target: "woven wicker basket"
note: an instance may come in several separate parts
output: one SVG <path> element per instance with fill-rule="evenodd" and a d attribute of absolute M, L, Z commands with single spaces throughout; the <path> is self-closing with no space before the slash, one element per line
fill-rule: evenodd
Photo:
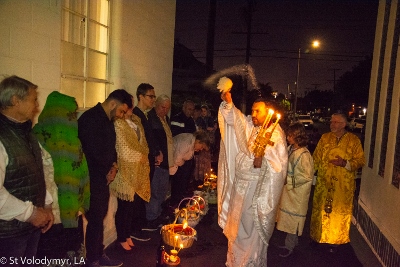
<path fill-rule="evenodd" d="M 176 214 L 175 223 L 183 223 L 184 219 L 186 219 L 189 226 L 193 228 L 198 224 L 200 220 L 200 216 L 202 212 L 198 199 L 194 198 L 185 198 L 183 199 L 182 199 L 178 206 L 176 210 Z M 185 208 L 181 208 L 181 205 L 186 201 L 187 201 Z"/>
<path fill-rule="evenodd" d="M 181 224 L 167 224 L 169 225 L 165 225 L 161 228 L 161 232 L 164 243 L 172 247 L 180 247 L 180 244 L 182 244 L 182 248 L 187 248 L 191 247 L 193 243 L 197 238 L 197 236 L 196 238 L 197 233 L 195 229 L 189 226 L 185 229 L 183 229 L 183 225 Z M 176 236 L 179 238 L 175 239 L 175 237 Z"/>
<path fill-rule="evenodd" d="M 200 211 L 200 215 L 203 216 L 207 214 L 208 210 L 208 204 L 204 198 L 202 196 L 198 195 L 193 195 L 195 196 L 191 197 L 199 203 Z"/>

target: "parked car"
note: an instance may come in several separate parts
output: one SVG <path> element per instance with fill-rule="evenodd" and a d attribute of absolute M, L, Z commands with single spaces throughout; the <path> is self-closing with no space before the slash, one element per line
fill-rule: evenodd
<path fill-rule="evenodd" d="M 364 119 L 358 118 L 354 118 L 350 120 L 349 125 L 350 130 L 355 131 L 364 132 L 364 127 L 365 129 L 366 120 Z"/>
<path fill-rule="evenodd" d="M 299 115 L 298 118 L 298 122 L 302 123 L 306 129 L 309 128 L 313 128 L 313 122 L 310 115 Z"/>

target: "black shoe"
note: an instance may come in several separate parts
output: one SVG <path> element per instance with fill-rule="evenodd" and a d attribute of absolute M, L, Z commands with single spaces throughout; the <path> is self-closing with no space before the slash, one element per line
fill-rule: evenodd
<path fill-rule="evenodd" d="M 132 246 L 130 250 L 126 250 L 124 247 L 123 248 L 121 244 L 115 244 L 116 248 L 116 250 L 125 254 L 131 254 L 135 251 L 134 250 Z"/>
<path fill-rule="evenodd" d="M 148 236 L 147 235 L 144 231 L 136 231 L 138 232 L 133 232 L 130 237 L 133 239 L 140 241 L 148 241 L 152 239 Z"/>
<path fill-rule="evenodd" d="M 113 260 L 109 258 L 106 254 L 103 254 L 101 258 L 99 259 L 98 263 L 100 267 L 119 267 L 123 265 L 123 262 L 118 260 Z"/>

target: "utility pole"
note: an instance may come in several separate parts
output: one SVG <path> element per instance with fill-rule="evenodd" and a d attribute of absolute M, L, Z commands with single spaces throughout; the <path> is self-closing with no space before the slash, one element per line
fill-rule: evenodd
<path fill-rule="evenodd" d="M 232 34 L 246 34 L 246 52 L 245 63 L 249 65 L 251 54 L 251 36 L 255 34 L 267 34 L 265 33 L 258 33 L 252 32 L 252 15 L 255 10 L 255 0 L 247 0 L 247 6 L 244 10 L 244 15 L 247 28 L 247 32 L 232 32 Z M 247 78 L 244 79 L 244 80 L 242 96 L 241 103 L 241 110 L 244 114 L 246 111 L 246 106 L 247 84 Z"/>
<path fill-rule="evenodd" d="M 215 33 L 216 11 L 216 0 L 209 0 L 209 8 L 208 21 L 207 38 L 206 59 L 206 74 L 208 75 L 212 74 L 213 70 L 214 47 L 215 41 Z"/>
<path fill-rule="evenodd" d="M 335 109 L 336 101 L 335 102 L 336 94 L 336 71 L 341 70 L 341 69 L 334 68 L 329 70 L 333 70 L 333 93 L 332 105 L 332 109 Z M 337 110 L 333 111 L 336 112 L 336 111 Z M 328 80 L 331 81 L 332 81 L 332 80 Z"/>
<path fill-rule="evenodd" d="M 254 12 L 253 5 L 253 1 L 251 0 L 247 0 L 247 4 L 248 4 L 246 12 L 247 33 L 246 42 L 246 53 L 245 64 L 249 64 L 251 53 L 251 41 L 252 21 L 252 13 Z M 244 79 L 244 80 L 241 105 L 241 110 L 245 115 L 246 111 L 246 107 L 247 89 L 248 91 L 247 84 L 248 86 L 247 78 Z"/>

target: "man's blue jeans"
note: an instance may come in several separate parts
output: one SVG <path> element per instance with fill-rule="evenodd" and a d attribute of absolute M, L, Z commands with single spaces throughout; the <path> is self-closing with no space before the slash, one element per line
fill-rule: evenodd
<path fill-rule="evenodd" d="M 41 233 L 41 229 L 36 229 L 34 232 L 21 236 L 10 238 L 0 239 L 0 256 L 1 260 L 0 265 L 7 266 L 35 266 L 32 263 L 33 258 L 36 256 L 38 245 L 40 239 Z"/>
<path fill-rule="evenodd" d="M 168 189 L 169 183 L 169 170 L 158 167 L 156 167 L 153 178 L 151 182 L 151 197 L 149 203 L 146 203 L 146 220 L 151 221 L 157 219 L 161 215 L 162 209 L 162 204 L 165 200 Z"/>

